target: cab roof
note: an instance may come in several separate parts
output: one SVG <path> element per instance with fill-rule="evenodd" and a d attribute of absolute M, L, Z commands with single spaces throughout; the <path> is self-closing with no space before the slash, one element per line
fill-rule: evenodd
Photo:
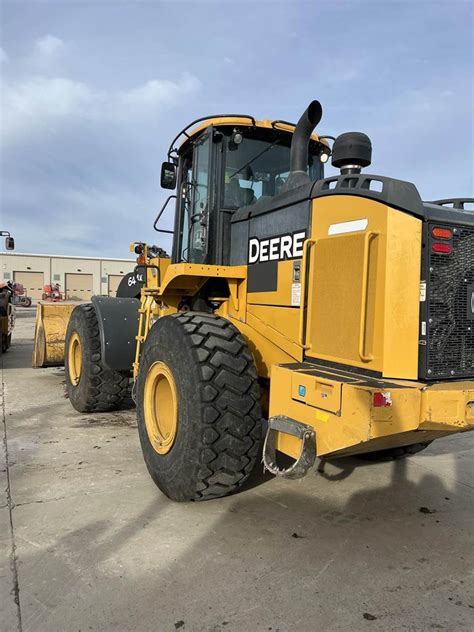
<path fill-rule="evenodd" d="M 251 127 L 271 129 L 278 130 L 293 134 L 296 124 L 281 120 L 270 120 L 272 119 L 257 120 L 253 117 L 248 115 L 226 115 L 213 115 L 195 120 L 186 127 L 173 139 L 168 152 L 168 156 L 176 155 L 180 151 L 175 147 L 175 143 L 180 140 L 181 136 L 186 137 L 179 143 L 179 149 L 187 142 L 204 129 L 210 126 L 228 126 Z M 319 137 L 319 135 L 313 132 L 311 139 L 329 147 L 327 140 Z"/>

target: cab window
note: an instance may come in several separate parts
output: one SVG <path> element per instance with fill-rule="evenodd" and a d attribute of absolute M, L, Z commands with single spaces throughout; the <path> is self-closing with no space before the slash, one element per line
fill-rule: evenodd
<path fill-rule="evenodd" d="M 232 131 L 224 136 L 224 185 L 223 206 L 230 209 L 234 209 L 253 204 L 260 199 L 273 197 L 281 192 L 289 174 L 290 164 L 290 147 L 291 137 L 277 132 L 265 130 L 265 138 L 259 138 L 255 134 L 255 130 L 248 130 L 241 133 L 241 141 L 237 144 L 233 141 L 234 135 Z M 310 147 L 308 165 L 308 174 L 312 181 L 323 177 L 322 166 L 319 160 L 320 147 L 316 142 L 311 142 Z"/>

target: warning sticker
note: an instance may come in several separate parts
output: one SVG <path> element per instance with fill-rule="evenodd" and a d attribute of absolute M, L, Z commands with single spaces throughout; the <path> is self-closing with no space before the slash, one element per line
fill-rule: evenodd
<path fill-rule="evenodd" d="M 420 302 L 425 302 L 426 300 L 426 281 L 421 281 L 420 284 Z"/>
<path fill-rule="evenodd" d="M 291 305 L 294 306 L 300 306 L 301 300 L 301 283 L 292 283 L 291 301 Z"/>
<path fill-rule="evenodd" d="M 315 412 L 315 416 L 316 420 L 323 422 L 327 422 L 328 421 L 330 416 L 329 414 L 318 409 Z"/>

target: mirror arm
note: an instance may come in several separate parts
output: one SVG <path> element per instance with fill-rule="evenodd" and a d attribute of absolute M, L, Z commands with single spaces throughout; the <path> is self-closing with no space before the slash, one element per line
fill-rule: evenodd
<path fill-rule="evenodd" d="M 174 230 L 170 230 L 157 228 L 157 225 L 170 200 L 174 198 L 177 199 L 177 194 L 172 194 L 174 195 L 170 195 L 164 203 L 155 220 L 153 226 L 154 230 L 161 233 L 170 234 L 174 234 Z"/>

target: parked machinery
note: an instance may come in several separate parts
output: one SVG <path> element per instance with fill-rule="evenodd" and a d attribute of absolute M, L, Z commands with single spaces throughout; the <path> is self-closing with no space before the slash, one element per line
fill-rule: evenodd
<path fill-rule="evenodd" d="M 318 456 L 329 458 L 367 453 L 398 456 L 422 449 L 434 439 L 474 428 L 474 215 L 463 208 L 469 200 L 424 204 L 414 184 L 361 171 L 371 163 L 371 144 L 367 135 L 353 132 L 339 136 L 332 146 L 332 163 L 341 173 L 326 179 L 322 170 L 331 152 L 325 139 L 313 133 L 323 113 L 319 102 L 313 101 L 295 126 L 283 121 L 257 121 L 251 116 L 223 115 L 196 120 L 174 139 L 162 169 L 162 187 L 177 191 L 174 230 L 163 230 L 154 224 L 158 231 L 174 233 L 172 259 L 161 258 L 144 243 L 134 242 L 138 268 L 146 277 L 140 299 L 93 297 L 91 303 L 74 308 L 67 328 L 65 358 L 67 391 L 72 405 L 79 411 L 106 411 L 120 406 L 127 395 L 126 380 L 132 375 L 141 445 L 148 470 L 160 489 L 173 500 L 203 500 L 225 495 L 241 487 L 260 458 L 262 431 L 264 435 L 263 462 L 273 474 L 295 478 L 305 474 Z M 291 465 L 281 463 L 280 454 L 290 457 Z"/>
<path fill-rule="evenodd" d="M 63 301 L 64 299 L 59 283 L 54 284 L 50 283 L 43 286 L 42 301 L 58 302 Z"/>
<path fill-rule="evenodd" d="M 0 282 L 0 354 L 6 352 L 11 345 L 12 335 L 15 319 L 15 310 L 13 304 L 13 290 L 11 285 L 7 282 Z M 14 250 L 15 245 L 14 240 L 9 231 L 0 231 L 0 235 L 5 237 L 5 250 Z"/>
<path fill-rule="evenodd" d="M 29 307 L 33 304 L 31 298 L 27 296 L 24 287 L 21 283 L 16 282 L 12 282 L 10 285 L 12 292 L 12 303 L 16 306 Z"/>

